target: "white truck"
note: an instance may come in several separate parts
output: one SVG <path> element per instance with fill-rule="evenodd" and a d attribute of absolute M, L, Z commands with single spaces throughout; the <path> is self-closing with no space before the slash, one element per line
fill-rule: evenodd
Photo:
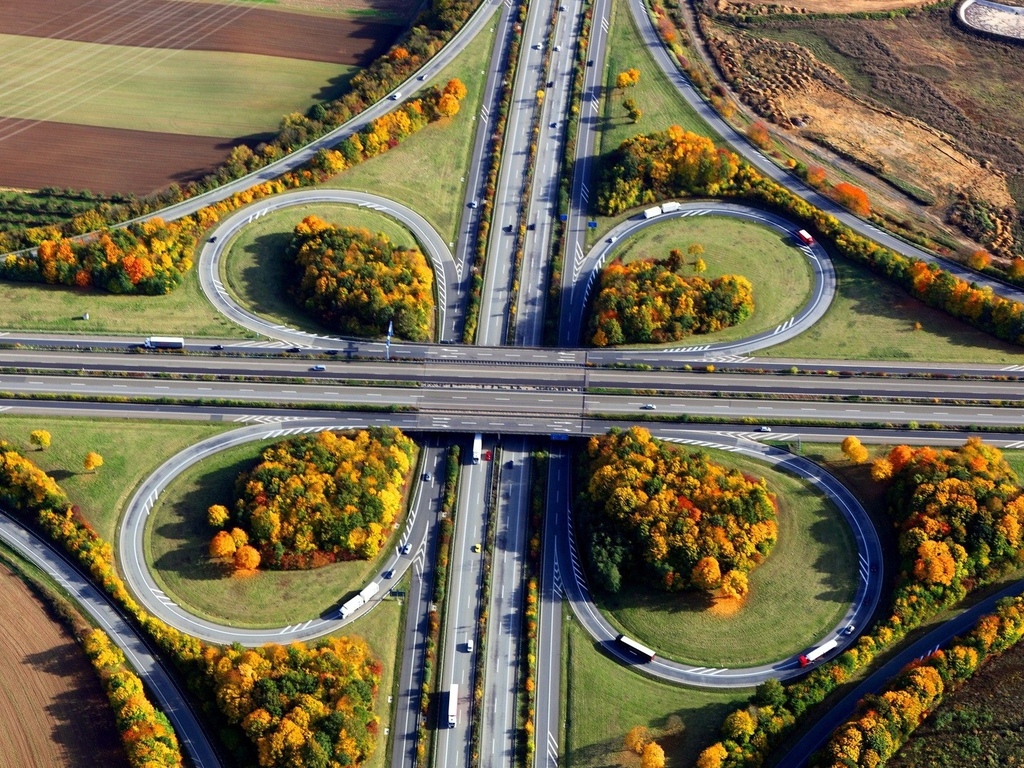
<path fill-rule="evenodd" d="M 183 349 L 185 345 L 184 337 L 177 337 L 150 336 L 143 343 L 143 347 L 147 349 Z"/>
<path fill-rule="evenodd" d="M 454 728 L 457 724 L 458 693 L 459 689 L 458 684 L 452 684 L 449 692 L 448 705 L 448 726 Z"/>
<path fill-rule="evenodd" d="M 676 201 L 670 201 L 662 204 L 661 207 L 663 213 L 668 213 L 678 211 L 681 207 L 681 203 Z"/>
<path fill-rule="evenodd" d="M 643 215 L 645 219 L 650 219 L 661 215 L 663 211 L 661 206 L 655 206 L 644 210 Z"/>
<path fill-rule="evenodd" d="M 365 599 L 360 593 L 342 605 L 340 613 L 342 619 L 346 618 L 366 603 Z"/>
<path fill-rule="evenodd" d="M 363 598 L 364 603 L 368 602 L 371 598 L 379 592 L 379 582 L 371 582 L 359 592 L 359 597 Z"/>
<path fill-rule="evenodd" d="M 472 464 L 479 464 L 482 456 L 482 433 L 475 433 L 472 451 Z"/>

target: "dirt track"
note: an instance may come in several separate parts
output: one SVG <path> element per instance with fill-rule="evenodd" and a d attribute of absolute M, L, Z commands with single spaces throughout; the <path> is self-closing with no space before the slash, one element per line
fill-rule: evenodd
<path fill-rule="evenodd" d="M 212 170 L 226 158 L 238 140 L 209 137 L 112 129 L 47 122 L 22 121 L 12 125 L 9 137 L 0 142 L 0 187 L 34 189 L 50 186 L 108 192 L 147 194 L 175 182 L 183 182 L 200 177 Z M 17 132 L 24 125 L 28 130 Z"/>
<path fill-rule="evenodd" d="M 246 4 L 233 5 L 184 2 L 177 0 L 74 0 L 3 0 L 0 4 L 0 32 L 42 38 L 49 37 L 86 42 L 157 48 L 232 51 L 363 66 L 387 49 L 400 30 L 395 26 L 372 21 L 359 21 L 269 10 Z"/>
<path fill-rule="evenodd" d="M 0 766 L 52 768 L 127 768 L 127 762 L 117 734 L 111 709 L 84 652 L 48 614 L 46 610 L 19 579 L 0 567 L 0 686 Z"/>

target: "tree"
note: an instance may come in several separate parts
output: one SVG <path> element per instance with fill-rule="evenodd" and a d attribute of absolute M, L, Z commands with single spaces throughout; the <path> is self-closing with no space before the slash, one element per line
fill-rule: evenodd
<path fill-rule="evenodd" d="M 234 565 L 236 572 L 253 572 L 258 568 L 261 559 L 258 551 L 253 547 L 249 545 L 243 545 L 237 549 L 234 555 Z"/>
<path fill-rule="evenodd" d="M 721 743 L 715 743 L 701 752 L 696 763 L 696 768 L 721 768 L 729 755 L 729 753 Z"/>
<path fill-rule="evenodd" d="M 772 144 L 771 137 L 767 127 L 763 121 L 756 121 L 747 128 L 747 137 L 758 147 L 763 150 L 769 149 Z"/>
<path fill-rule="evenodd" d="M 641 762 L 641 768 L 664 768 L 665 764 L 665 756 L 664 751 L 660 745 L 653 741 L 644 746 Z"/>
<path fill-rule="evenodd" d="M 867 217 L 870 213 L 870 205 L 867 197 L 863 190 L 853 185 L 846 182 L 840 182 L 834 186 L 835 199 L 842 205 L 848 208 L 854 213 L 860 216 Z"/>
<path fill-rule="evenodd" d="M 625 745 L 627 749 L 639 755 L 643 754 L 644 748 L 651 740 L 649 732 L 645 726 L 637 725 L 632 728 L 625 736 Z"/>
<path fill-rule="evenodd" d="M 988 267 L 991 264 L 992 258 L 991 254 L 984 250 L 975 250 L 968 259 L 968 266 L 974 270 L 981 271 Z"/>
<path fill-rule="evenodd" d="M 695 257 L 702 256 L 705 252 L 704 246 L 700 243 L 693 243 L 687 248 L 687 253 L 691 256 Z"/>
<path fill-rule="evenodd" d="M 842 441 L 841 446 L 842 451 L 853 464 L 861 464 L 868 460 L 868 450 L 863 446 L 858 438 L 854 436 L 849 436 Z"/>
<path fill-rule="evenodd" d="M 691 574 L 691 578 L 695 586 L 706 591 L 710 591 L 720 587 L 722 576 L 718 560 L 714 557 L 709 556 L 699 560 L 695 566 Z"/>
<path fill-rule="evenodd" d="M 85 455 L 83 462 L 84 469 L 88 472 L 93 472 L 98 468 L 103 465 L 103 457 L 96 452 L 90 451 Z"/>
<path fill-rule="evenodd" d="M 757 723 L 746 709 L 740 709 L 732 712 L 725 718 L 722 729 L 725 736 L 734 740 L 741 741 L 747 740 L 755 731 Z"/>
<path fill-rule="evenodd" d="M 822 187 L 826 181 L 826 170 L 820 166 L 813 165 L 813 166 L 808 167 L 806 179 L 808 184 L 813 187 L 818 188 Z"/>
<path fill-rule="evenodd" d="M 616 77 L 616 88 L 623 91 L 625 88 L 634 86 L 639 82 L 640 76 L 640 70 L 633 68 L 619 73 Z"/>
<path fill-rule="evenodd" d="M 467 93 L 467 89 L 463 82 L 458 78 L 454 78 L 449 80 L 445 86 L 443 93 L 450 95 L 460 101 L 466 97 Z"/>
<path fill-rule="evenodd" d="M 693 263 L 693 269 L 696 274 L 701 274 L 705 272 L 707 268 L 706 262 L 701 258 L 697 258 Z"/>
<path fill-rule="evenodd" d="M 214 504 L 209 507 L 207 512 L 209 526 L 216 528 L 223 528 L 228 521 L 229 517 L 229 511 L 225 506 L 218 504 Z"/>
<path fill-rule="evenodd" d="M 748 577 L 744 572 L 736 570 L 730 570 L 722 579 L 721 589 L 723 594 L 728 598 L 741 599 L 747 595 L 749 591 Z"/>
<path fill-rule="evenodd" d="M 51 434 L 45 430 L 35 430 L 30 433 L 30 443 L 42 451 L 51 446 Z"/>
<path fill-rule="evenodd" d="M 438 100 L 437 108 L 440 114 L 446 117 L 452 117 L 457 114 L 460 108 L 459 101 L 453 95 L 445 93 Z"/>
<path fill-rule="evenodd" d="M 209 553 L 212 558 L 226 558 L 234 556 L 237 549 L 235 543 L 228 531 L 221 530 L 212 539 L 209 546 Z"/>

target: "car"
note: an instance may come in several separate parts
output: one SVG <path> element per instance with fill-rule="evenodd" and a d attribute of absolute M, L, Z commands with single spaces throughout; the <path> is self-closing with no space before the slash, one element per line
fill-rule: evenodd
<path fill-rule="evenodd" d="M 611 235 L 607 240 L 608 244 L 612 244 L 616 242 L 618 238 L 618 235 Z"/>
<path fill-rule="evenodd" d="M 411 550 L 411 544 L 407 543 L 400 548 L 400 554 L 405 555 L 409 554 Z"/>
<path fill-rule="evenodd" d="M 536 224 L 534 223 L 530 223 L 528 226 L 528 230 L 532 231 L 536 229 Z"/>
<path fill-rule="evenodd" d="M 466 652 L 468 653 L 472 653 L 474 649 L 474 643 L 473 639 L 469 639 L 466 643 Z"/>
<path fill-rule="evenodd" d="M 851 623 L 842 630 L 842 634 L 845 636 L 849 636 L 854 633 L 856 628 L 854 623 Z"/>
<path fill-rule="evenodd" d="M 513 229 L 513 224 L 509 224 L 505 226 L 504 231 L 507 233 L 512 233 Z"/>
<path fill-rule="evenodd" d="M 287 350 L 288 353 L 300 353 L 301 349 L 297 347 L 292 347 Z"/>
<path fill-rule="evenodd" d="M 468 206 L 470 209 L 474 209 L 478 208 L 478 202 L 474 200 L 469 202 Z"/>
<path fill-rule="evenodd" d="M 646 403 L 641 406 L 641 409 L 646 410 L 656 410 L 657 406 L 655 404 L 651 403 Z"/>
<path fill-rule="evenodd" d="M 319 372 L 326 371 L 326 367 L 325 366 L 321 364 L 317 364 L 310 367 L 309 371 L 315 371 Z"/>
<path fill-rule="evenodd" d="M 510 469 L 514 467 L 514 461 L 510 459 L 505 464 L 506 469 Z"/>
<path fill-rule="evenodd" d="M 420 74 L 417 79 L 420 81 L 424 81 L 426 79 L 426 75 L 424 74 Z"/>
<path fill-rule="evenodd" d="M 542 47 L 541 44 L 537 43 L 538 44 L 535 44 L 531 47 L 535 50 L 541 50 Z"/>
<path fill-rule="evenodd" d="M 477 543 L 472 545 L 471 550 L 472 552 L 477 553 L 481 551 L 481 545 Z"/>
<path fill-rule="evenodd" d="M 756 429 L 757 432 L 770 432 L 772 431 L 771 427 L 767 426 L 761 426 Z"/>
<path fill-rule="evenodd" d="M 588 67 L 592 67 L 594 64 L 594 60 L 589 60 L 587 64 Z"/>
<path fill-rule="evenodd" d="M 217 240 L 217 236 L 211 236 L 208 241 L 210 243 L 215 243 Z"/>
<path fill-rule="evenodd" d="M 555 45 L 554 47 L 554 51 L 557 52 L 558 52 L 561 50 L 561 46 L 559 45 Z"/>
<path fill-rule="evenodd" d="M 430 482 L 431 480 L 431 473 L 429 472 L 424 472 L 422 475 L 422 481 L 425 482 Z"/>
<path fill-rule="evenodd" d="M 218 345 L 213 345 L 211 348 L 212 351 L 220 351 L 224 349 L 224 346 L 220 344 L 216 344 Z"/>
<path fill-rule="evenodd" d="M 393 579 L 394 573 L 394 569 L 390 569 L 385 571 L 382 575 L 382 579 L 387 580 Z"/>
<path fill-rule="evenodd" d="M 550 123 L 550 127 L 553 129 L 557 128 L 558 122 L 557 124 L 557 121 L 555 122 Z"/>
<path fill-rule="evenodd" d="M 401 97 L 401 92 L 397 92 L 393 94 L 392 94 L 390 98 L 392 101 L 396 101 L 400 99 Z"/>
<path fill-rule="evenodd" d="M 559 6 L 559 11 L 565 12 L 564 11 L 566 10 L 566 6 L 564 4 Z"/>
<path fill-rule="evenodd" d="M 552 80 L 547 82 L 547 88 L 551 88 L 554 87 L 554 81 Z"/>
<path fill-rule="evenodd" d="M 335 356 L 339 354 L 338 350 L 326 350 L 325 354 L 333 356 Z"/>

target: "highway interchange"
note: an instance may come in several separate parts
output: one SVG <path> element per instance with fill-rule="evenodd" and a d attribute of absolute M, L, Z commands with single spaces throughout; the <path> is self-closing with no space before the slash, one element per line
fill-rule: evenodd
<path fill-rule="evenodd" d="M 627 219 L 587 251 L 586 227 L 607 36 L 609 0 L 595 0 L 574 173 L 563 276 L 561 349 L 541 349 L 549 241 L 554 223 L 565 119 L 582 2 L 529 4 L 494 207 L 477 346 L 459 346 L 478 216 L 488 145 L 514 17 L 507 4 L 486 2 L 457 37 L 422 72 L 432 77 L 492 18 L 499 29 L 477 126 L 463 216 L 454 250 L 414 210 L 367 193 L 306 190 L 264 200 L 235 213 L 212 230 L 196 265 L 205 295 L 224 315 L 269 341 L 230 342 L 212 356 L 209 341 L 189 340 L 189 354 L 125 354 L 125 340 L 12 333 L 0 340 L 31 349 L 0 348 L 0 410 L 23 413 L 255 422 L 207 440 L 171 458 L 138 488 L 125 512 L 118 547 L 126 580 L 150 613 L 205 640 L 253 644 L 315 638 L 346 624 L 334 610 L 282 628 L 240 629 L 198 619 L 165 595 L 141 558 L 145 519 L 162 490 L 184 468 L 240 442 L 325 430 L 388 423 L 426 436 L 423 456 L 407 519 L 379 568 L 396 582 L 409 573 L 407 622 L 394 718 L 392 768 L 411 765 L 416 747 L 423 651 L 447 435 L 486 434 L 495 460 L 461 466 L 448 606 L 438 664 L 442 691 L 460 685 L 457 727 L 437 729 L 435 765 L 468 766 L 474 667 L 469 642 L 486 649 L 480 764 L 513 765 L 526 536 L 532 450 L 548 443 L 537 436 L 598 434 L 645 417 L 654 435 L 685 444 L 743 451 L 799 475 L 828 495 L 852 526 L 861 558 L 856 599 L 829 637 L 867 622 L 880 601 L 882 564 L 877 535 L 854 497 L 826 471 L 765 443 L 766 439 L 836 440 L 853 432 L 873 441 L 958 444 L 969 427 L 987 427 L 995 445 L 1017 446 L 1024 420 L 1017 372 L 989 366 L 750 360 L 750 353 L 797 335 L 825 314 L 836 284 L 825 250 L 804 248 L 816 280 L 811 300 L 785 326 L 732 344 L 643 350 L 586 350 L 578 347 L 587 292 L 598 269 L 617 241 L 661 220 Z M 393 344 L 317 336 L 297 328 L 278 327 L 240 308 L 220 283 L 220 259 L 235 233 L 269 210 L 309 202 L 341 202 L 379 209 L 411 228 L 435 267 L 441 344 Z M 615 632 L 593 605 L 572 537 L 568 450 L 552 441 L 542 558 L 536 723 L 536 766 L 558 764 L 560 725 L 562 601 L 609 654 L 630 663 L 614 643 Z M 669 60 L 640 1 L 631 0 L 630 8 L 652 54 L 691 105 L 748 160 L 813 203 L 887 246 L 923 258 L 935 259 L 847 214 L 762 157 L 711 110 Z M 219 764 L 207 736 L 166 674 L 124 620 L 110 615 L 104 621 L 121 646 L 132 650 L 198 766 Z M 659 659 L 644 668 L 651 675 L 698 685 L 749 686 L 771 676 L 785 679 L 799 672 L 794 658 L 750 670 L 693 668 Z M 386 100 L 300 153 L 214 192 L 159 213 L 174 218 L 301 164 L 321 146 L 329 146 L 393 106 Z M 0 521 L 3 539 L 58 575 L 97 617 L 111 611 L 66 561 L 7 521 Z M 497 515 L 490 604 L 482 604 L 482 536 L 489 516 Z M 527 225 L 512 345 L 508 345 L 514 257 L 521 222 Z M 737 206 L 690 202 L 674 215 L 767 216 Z M 539 129 L 531 184 L 524 185 L 533 124 Z M 791 375 L 793 368 L 871 374 L 880 376 Z M 797 766 L 826 730 L 822 726 L 792 759 Z M 793 235 L 793 225 L 773 217 L 765 223 Z M 672 422 L 682 416 L 714 419 L 707 425 Z M 82 398 L 47 401 L 21 398 L 42 394 Z M 478 636 L 478 618 L 487 609 L 486 637 Z M 656 366 L 656 371 L 609 367 L 616 364 Z M 995 290 L 1020 301 L 1019 293 L 996 283 Z M 771 433 L 754 431 L 753 422 L 775 424 Z M 906 430 L 910 422 L 935 426 L 934 431 Z M 977 380 L 946 379 L 969 370 Z M 811 426 L 807 422 L 843 422 L 841 427 Z M 373 610 L 374 600 L 353 618 Z"/>

